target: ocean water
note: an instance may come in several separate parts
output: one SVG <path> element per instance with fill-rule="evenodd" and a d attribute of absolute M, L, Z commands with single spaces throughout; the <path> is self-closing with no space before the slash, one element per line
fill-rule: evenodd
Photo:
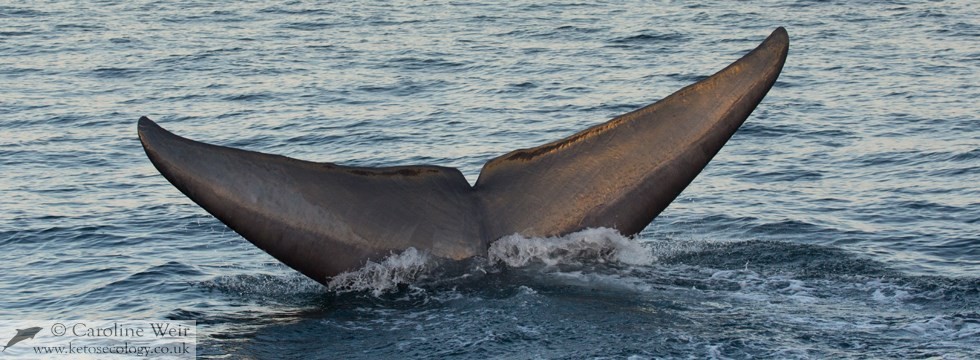
<path fill-rule="evenodd" d="M 575 2 L 520 1 L 344 2 L 77 1 L 0 2 L 0 319 L 191 319 L 199 323 L 198 356 L 235 359 L 322 358 L 965 358 L 980 358 L 980 6 L 970 1 L 817 1 L 697 4 L 671 1 Z M 484 162 L 509 151 L 550 142 L 659 99 L 726 66 L 759 43 L 777 26 L 786 26 L 792 43 L 784 71 L 766 99 L 702 174 L 637 238 L 625 238 L 608 229 L 594 229 L 556 239 L 509 237 L 494 243 L 485 256 L 460 264 L 443 264 L 420 249 L 408 249 L 322 286 L 289 269 L 241 238 L 173 188 L 147 161 L 136 135 L 136 119 L 145 114 L 178 134 L 201 141 L 311 160 L 365 166 L 428 164 L 458 167 L 472 183 Z"/>

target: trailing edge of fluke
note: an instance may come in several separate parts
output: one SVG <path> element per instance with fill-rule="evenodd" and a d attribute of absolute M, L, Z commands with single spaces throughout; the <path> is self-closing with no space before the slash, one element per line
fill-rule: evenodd
<path fill-rule="evenodd" d="M 438 166 L 410 166 L 370 168 L 313 162 L 197 142 L 170 133 L 145 116 L 139 119 L 138 134 L 147 155 L 159 172 L 184 194 L 255 245 L 291 267 L 323 284 L 336 274 L 362 266 L 368 260 L 413 247 L 442 258 L 461 259 L 484 254 L 490 242 L 507 235 L 555 236 L 595 227 L 615 228 L 625 235 L 636 235 L 676 198 L 743 123 L 774 84 L 784 64 L 789 42 L 786 30 L 780 27 L 755 49 L 726 68 L 655 103 L 599 124 L 566 138 L 534 148 L 512 151 L 485 164 L 475 185 L 470 186 L 458 169 Z"/>

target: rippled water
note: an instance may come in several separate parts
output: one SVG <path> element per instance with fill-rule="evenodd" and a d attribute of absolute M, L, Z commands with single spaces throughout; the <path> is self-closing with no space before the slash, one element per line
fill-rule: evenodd
<path fill-rule="evenodd" d="M 376 358 L 380 357 L 539 358 L 952 357 L 980 357 L 980 90 L 980 8 L 969 2 L 818 2 L 689 4 L 684 2 L 565 3 L 561 2 L 456 2 L 336 4 L 241 2 L 54 2 L 31 4 L 0 1 L 0 290 L 0 319 L 45 318 L 197 319 L 201 330 L 199 356 L 225 358 Z M 462 264 L 438 264 L 420 254 L 399 254 L 379 268 L 399 272 L 398 264 L 415 264 L 410 283 L 389 286 L 353 277 L 368 285 L 328 288 L 307 280 L 247 243 L 174 189 L 148 162 L 136 137 L 136 118 L 146 114 L 177 133 L 197 140 L 306 159 L 369 166 L 427 163 L 460 168 L 472 183 L 484 162 L 509 151 L 549 142 L 653 101 L 718 70 L 753 47 L 778 25 L 788 28 L 792 45 L 784 72 L 766 99 L 697 180 L 636 240 L 601 231 L 554 239 L 512 239 L 503 253 Z"/>

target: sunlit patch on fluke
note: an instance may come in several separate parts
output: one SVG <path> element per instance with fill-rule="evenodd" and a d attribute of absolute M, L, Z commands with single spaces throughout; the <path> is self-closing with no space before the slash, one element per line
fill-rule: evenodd
<path fill-rule="evenodd" d="M 143 147 L 155 167 L 179 190 L 238 233 L 285 264 L 322 283 L 338 273 L 363 266 L 364 262 L 412 247 L 442 258 L 459 259 L 486 254 L 490 242 L 511 234 L 542 237 L 563 235 L 587 228 L 611 227 L 626 235 L 638 234 L 693 180 L 757 106 L 775 82 L 783 66 L 790 43 L 785 29 L 779 27 L 758 47 L 724 69 L 657 102 L 582 131 L 567 138 L 534 148 L 514 151 L 485 163 L 476 185 L 470 186 L 458 169 L 438 166 L 415 166 L 367 168 L 312 162 L 196 142 L 170 133 L 146 117 L 139 118 L 138 131 Z"/>

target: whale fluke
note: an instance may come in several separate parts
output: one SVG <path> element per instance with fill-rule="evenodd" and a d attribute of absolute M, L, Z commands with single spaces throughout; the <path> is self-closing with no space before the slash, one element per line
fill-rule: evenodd
<path fill-rule="evenodd" d="M 484 254 L 489 243 L 505 235 L 555 236 L 595 227 L 615 228 L 625 235 L 635 235 L 645 228 L 699 173 L 758 105 L 777 79 L 786 58 L 789 40 L 786 31 L 780 27 L 755 49 L 726 68 L 655 103 L 587 129 L 561 140 L 530 149 L 517 150 L 487 162 L 473 187 L 455 168 L 432 166 L 410 166 L 379 168 L 350 167 L 329 163 L 319 163 L 196 142 L 168 132 L 147 117 L 139 118 L 138 134 L 151 163 L 180 191 L 255 245 L 291 267 L 321 283 L 341 272 L 359 267 L 369 261 L 412 246 L 442 258 L 461 259 Z"/>

